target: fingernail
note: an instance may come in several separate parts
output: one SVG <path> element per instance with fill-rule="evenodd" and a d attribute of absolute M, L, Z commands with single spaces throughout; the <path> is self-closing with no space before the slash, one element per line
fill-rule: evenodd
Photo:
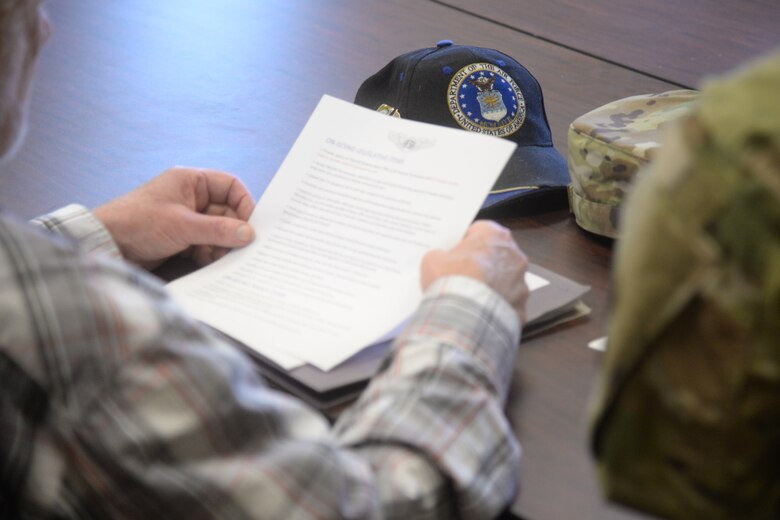
<path fill-rule="evenodd" d="M 236 237 L 238 241 L 243 242 L 248 242 L 252 239 L 253 232 L 252 228 L 247 224 L 242 224 L 237 228 L 236 233 Z"/>

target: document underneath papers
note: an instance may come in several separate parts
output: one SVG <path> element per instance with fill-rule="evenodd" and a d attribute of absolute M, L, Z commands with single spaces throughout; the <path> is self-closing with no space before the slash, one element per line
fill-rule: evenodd
<path fill-rule="evenodd" d="M 322 370 L 331 369 L 398 326 L 413 312 L 421 300 L 419 269 L 422 256 L 431 249 L 451 248 L 461 239 L 516 146 L 506 140 L 448 128 L 389 117 L 325 95 L 317 107 L 255 209 L 250 221 L 257 235 L 252 245 L 232 252 L 219 261 L 168 284 L 173 297 L 198 318 L 242 342 L 287 370 L 306 362 Z"/>
<path fill-rule="evenodd" d="M 547 286 L 550 282 L 544 278 L 535 274 L 531 272 L 526 272 L 524 280 L 530 292 L 532 292 L 543 287 Z"/>
<path fill-rule="evenodd" d="M 255 351 L 250 352 L 264 376 L 277 385 L 326 413 L 335 411 L 346 402 L 355 398 L 377 371 L 390 346 L 390 342 L 378 341 L 327 372 L 308 364 L 291 369 L 281 369 Z M 531 291 L 526 307 L 526 323 L 522 331 L 523 343 L 564 323 L 585 317 L 591 311 L 581 300 L 590 288 L 531 262 L 526 276 L 526 283 Z"/>

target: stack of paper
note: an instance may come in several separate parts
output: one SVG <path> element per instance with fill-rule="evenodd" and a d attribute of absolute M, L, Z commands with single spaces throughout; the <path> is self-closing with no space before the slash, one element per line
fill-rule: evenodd
<path fill-rule="evenodd" d="M 401 324 L 415 309 L 421 298 L 419 275 L 420 260 L 428 250 L 453 247 L 462 237 L 516 146 L 512 142 L 474 133 L 389 117 L 327 96 L 322 99 L 251 216 L 256 233 L 255 243 L 168 285 L 171 292 L 195 317 L 232 336 L 287 370 L 306 363 L 327 372 Z"/>
<path fill-rule="evenodd" d="M 322 99 L 250 218 L 257 238 L 249 247 L 232 252 L 218 262 L 168 284 L 172 295 L 198 318 L 252 350 L 268 377 L 322 408 L 353 396 L 376 369 L 395 332 L 413 312 L 421 300 L 419 274 L 421 258 L 430 249 L 448 249 L 459 242 L 516 146 L 512 142 L 464 131 L 388 117 L 327 96 Z M 579 299 L 589 289 L 535 265 L 525 277 L 531 291 L 524 337 L 546 326 L 587 313 Z"/>
<path fill-rule="evenodd" d="M 289 370 L 282 369 L 255 352 L 250 352 L 259 362 L 259 366 L 264 375 L 278 386 L 296 395 L 315 407 L 327 412 L 356 397 L 376 371 L 391 345 L 391 340 L 370 346 L 331 370 L 326 372 L 308 364 Z M 589 315 L 590 310 L 581 300 L 589 288 L 532 263 L 525 279 L 531 291 L 526 308 L 527 321 L 522 331 L 522 342 L 552 328 L 559 324 Z"/>

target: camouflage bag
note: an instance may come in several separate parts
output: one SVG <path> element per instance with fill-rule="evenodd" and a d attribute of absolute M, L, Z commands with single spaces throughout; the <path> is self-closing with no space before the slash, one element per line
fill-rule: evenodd
<path fill-rule="evenodd" d="M 621 204 L 638 170 L 648 162 L 659 148 L 659 136 L 664 126 L 687 112 L 698 94 L 693 90 L 678 90 L 657 94 L 633 96 L 609 103 L 577 118 L 570 126 L 568 134 L 568 157 L 569 173 L 572 181 L 568 188 L 569 205 L 578 225 L 588 231 L 613 238 L 618 236 L 618 220 Z"/>
<path fill-rule="evenodd" d="M 611 499 L 670 519 L 780 519 L 780 53 L 732 76 L 706 84 L 693 112 L 670 127 L 662 150 L 634 188 L 627 203 L 621 241 L 617 244 L 613 282 L 614 298 L 603 377 L 597 392 L 591 434 L 602 487 Z"/>

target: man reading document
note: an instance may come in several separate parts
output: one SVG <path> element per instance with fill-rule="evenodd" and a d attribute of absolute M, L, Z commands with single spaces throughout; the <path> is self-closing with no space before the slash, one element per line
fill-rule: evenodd
<path fill-rule="evenodd" d="M 0 300 L 3 334 L 0 343 L 0 480 L 1 517 L 182 518 L 490 518 L 506 508 L 517 492 L 519 447 L 502 412 L 528 293 L 524 280 L 527 261 L 507 230 L 491 222 L 476 222 L 455 249 L 428 253 L 420 267 L 425 299 L 395 342 L 389 358 L 360 399 L 333 424 L 294 398 L 267 388 L 250 360 L 175 305 L 155 278 L 142 273 L 171 256 L 187 252 L 204 264 L 252 241 L 253 231 L 247 222 L 255 203 L 241 181 L 224 172 L 181 167 L 172 169 L 133 192 L 92 211 L 73 205 L 28 223 L 0 215 Z M 23 135 L 26 101 L 36 56 L 50 30 L 36 0 L 0 0 L 0 155 L 8 159 Z"/>

